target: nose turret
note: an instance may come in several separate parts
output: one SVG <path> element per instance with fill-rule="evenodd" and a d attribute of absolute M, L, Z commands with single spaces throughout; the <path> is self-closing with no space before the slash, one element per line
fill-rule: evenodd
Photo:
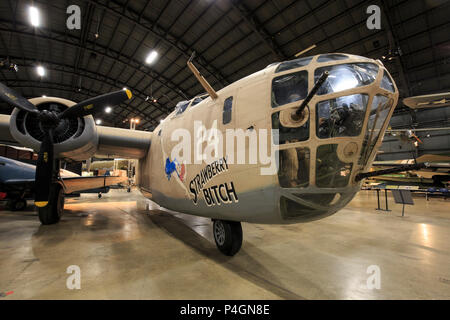
<path fill-rule="evenodd" d="M 355 179 L 356 175 L 370 166 L 381 143 L 385 130 L 398 99 L 398 92 L 395 84 L 388 72 L 380 61 L 357 56 L 342 54 L 327 54 L 280 63 L 276 68 L 272 81 L 272 129 L 278 129 L 279 145 L 279 166 L 278 177 L 280 188 L 280 213 L 285 220 L 314 220 L 333 213 L 347 204 L 359 189 L 359 183 Z M 323 82 L 305 107 L 301 117 L 292 116 L 318 82 Z"/>

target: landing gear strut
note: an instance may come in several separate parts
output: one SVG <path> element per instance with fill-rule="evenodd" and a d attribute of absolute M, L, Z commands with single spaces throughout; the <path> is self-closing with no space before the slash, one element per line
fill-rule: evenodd
<path fill-rule="evenodd" d="M 242 239 L 243 239 L 241 223 L 240 222 L 220 220 L 213 220 L 213 232 L 215 241 L 218 248 L 222 253 L 228 256 L 233 256 L 240 250 L 242 243 Z"/>
<path fill-rule="evenodd" d="M 64 208 L 64 192 L 61 186 L 57 183 L 53 183 L 50 188 L 49 199 L 48 204 L 44 207 L 38 207 L 38 212 L 39 218 L 42 224 L 46 225 L 58 223 L 62 215 Z"/>

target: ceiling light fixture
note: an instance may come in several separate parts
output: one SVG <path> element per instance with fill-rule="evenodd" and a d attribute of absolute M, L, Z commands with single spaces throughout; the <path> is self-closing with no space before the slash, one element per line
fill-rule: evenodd
<path fill-rule="evenodd" d="M 112 108 L 108 106 L 105 108 L 105 112 L 108 113 L 110 113 L 112 110 Z"/>
<path fill-rule="evenodd" d="M 152 50 L 148 55 L 145 61 L 148 65 L 149 64 L 153 63 L 156 59 L 158 55 L 158 53 L 154 50 Z"/>
<path fill-rule="evenodd" d="M 37 74 L 41 77 L 45 76 L 45 72 L 46 74 L 44 67 L 41 66 L 37 66 L 36 68 Z"/>
<path fill-rule="evenodd" d="M 94 122 L 98 125 L 100 125 L 102 122 L 102 120 L 100 119 L 98 119 Z"/>
<path fill-rule="evenodd" d="M 30 8 L 29 6 L 29 16 L 30 22 L 32 26 L 37 27 L 40 25 L 40 17 L 39 10 L 35 7 L 31 6 Z"/>

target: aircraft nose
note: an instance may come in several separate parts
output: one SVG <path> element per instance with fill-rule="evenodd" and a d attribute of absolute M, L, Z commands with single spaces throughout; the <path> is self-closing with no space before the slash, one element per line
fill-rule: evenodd
<path fill-rule="evenodd" d="M 276 109 L 272 114 L 272 127 L 279 130 L 279 165 L 278 178 L 281 192 L 280 201 L 280 212 L 285 219 L 308 220 L 317 219 L 335 212 L 347 204 L 359 189 L 360 182 L 355 181 L 355 175 L 371 166 L 398 98 L 396 86 L 388 72 L 381 63 L 367 58 L 360 59 L 356 57 L 342 62 L 318 64 L 310 64 L 308 68 L 309 75 L 313 75 L 314 83 L 327 71 L 328 76 L 308 105 L 308 115 L 298 126 L 286 120 L 292 113 L 292 109 L 287 107 Z M 274 85 L 273 93 L 276 97 L 280 89 Z"/>

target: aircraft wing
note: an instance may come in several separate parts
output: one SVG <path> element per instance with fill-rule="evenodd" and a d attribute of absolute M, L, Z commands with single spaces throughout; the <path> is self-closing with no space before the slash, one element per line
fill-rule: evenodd
<path fill-rule="evenodd" d="M 90 154 L 80 159 L 74 159 L 80 154 L 79 150 L 84 152 L 87 148 L 79 148 L 75 151 L 71 153 L 70 151 L 62 152 L 62 158 L 72 158 L 75 160 L 83 160 L 95 155 L 100 158 L 115 158 L 138 159 L 146 156 L 151 144 L 152 133 L 147 131 L 125 129 L 103 126 L 96 126 L 91 132 L 92 134 L 89 140 L 92 140 L 94 147 L 88 150 Z M 16 146 L 21 144 L 11 135 L 10 120 L 11 116 L 0 114 L 0 144 Z M 74 144 L 74 142 L 66 142 L 70 144 Z M 40 146 L 38 145 L 33 149 L 36 149 Z M 70 145 L 66 148 L 70 149 Z"/>
<path fill-rule="evenodd" d="M 407 162 L 401 161 L 403 162 L 385 161 L 377 161 L 373 162 L 372 167 L 400 167 L 405 165 L 406 164 L 411 164 L 415 162 Z M 427 168 L 421 170 L 426 170 L 426 169 L 430 170 L 437 169 L 450 169 L 450 163 L 429 163 Z"/>
<path fill-rule="evenodd" d="M 62 181 L 63 187 L 66 194 L 77 192 L 81 192 L 81 194 L 83 190 L 89 190 L 98 188 L 107 187 L 112 185 L 123 184 L 127 183 L 128 179 L 127 177 L 113 176 L 90 176 L 86 177 L 71 177 L 63 178 Z"/>
<path fill-rule="evenodd" d="M 34 189 L 34 182 L 35 182 L 34 178 L 32 179 L 11 179 L 4 181 L 3 182 L 0 178 L 0 192 L 3 192 L 7 194 L 15 193 L 25 194 L 32 193 Z"/>
<path fill-rule="evenodd" d="M 450 92 L 426 95 L 410 97 L 403 99 L 403 103 L 407 106 L 413 109 L 424 108 L 442 107 L 446 106 L 450 106 Z"/>
<path fill-rule="evenodd" d="M 0 192 L 12 193 L 16 194 L 21 193 L 34 193 L 35 177 L 35 166 L 18 161 L 2 157 L 0 157 Z M 113 176 L 94 176 L 82 177 L 66 170 L 61 170 L 60 173 L 64 191 L 67 194 L 88 190 L 126 183 L 128 179 L 127 177 Z"/>
<path fill-rule="evenodd" d="M 64 193 L 68 194 L 76 192 L 81 193 L 85 190 L 89 190 L 94 189 L 112 186 L 112 185 L 125 184 L 127 183 L 128 179 L 127 177 L 113 176 L 99 176 L 85 177 L 79 176 L 77 177 L 68 177 L 62 179 L 62 184 L 64 189 Z M 33 179 L 10 179 L 5 181 L 1 181 L 0 186 L 1 184 L 0 191 L 8 193 L 21 191 L 22 192 L 30 192 L 34 189 L 34 185 L 35 181 L 33 177 Z"/>

